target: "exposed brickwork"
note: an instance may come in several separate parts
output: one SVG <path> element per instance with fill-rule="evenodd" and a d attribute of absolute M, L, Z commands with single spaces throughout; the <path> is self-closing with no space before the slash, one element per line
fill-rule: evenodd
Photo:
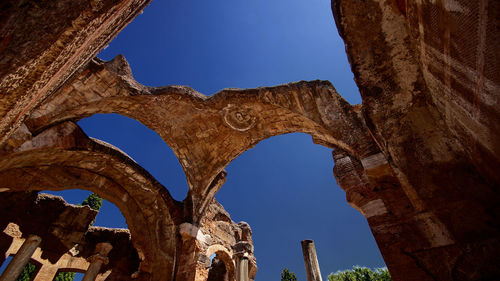
<path fill-rule="evenodd" d="M 500 76 L 495 74 L 500 70 L 498 17 L 500 8 L 498 1 L 379 1 L 375 0 L 363 1 L 339 0 L 332 2 L 337 25 L 346 45 L 350 62 L 363 99 L 362 112 L 367 125 L 393 170 L 394 175 L 372 177 L 370 185 L 363 179 L 361 186 L 369 186 L 383 200 L 387 215 L 367 218 L 386 262 L 395 280 L 497 280 L 500 273 L 494 264 L 499 260 L 489 249 L 499 250 L 499 213 L 500 127 Z M 357 189 L 349 183 L 360 184 L 352 175 L 346 188 Z M 370 207 L 381 210 L 382 204 L 377 203 Z M 462 260 L 470 262 L 466 267 Z M 358 168 L 356 174 L 362 174 Z"/>
<path fill-rule="evenodd" d="M 30 1 L 14 0 L 0 3 L 0 135 L 0 144 L 4 143 L 12 132 L 16 130 L 35 107 L 55 90 L 79 68 L 84 65 L 100 51 L 104 46 L 150 2 L 146 0 L 128 0 L 124 1 L 112 0 L 93 1 L 81 0 L 70 0 L 54 1 L 46 0 L 34 2 Z"/>
<path fill-rule="evenodd" d="M 142 86 L 134 80 L 127 63 L 121 56 L 107 63 L 95 60 L 36 110 L 27 122 L 31 132 L 37 132 L 53 124 L 67 120 L 77 120 L 96 113 L 107 113 L 114 112 L 136 119 L 157 132 L 174 151 L 185 171 L 193 200 L 193 220 L 198 220 L 209 202 L 220 186 L 219 181 L 224 178 L 223 169 L 236 157 L 263 139 L 273 136 L 293 132 L 303 132 L 311 134 L 315 142 L 331 147 L 339 147 L 350 152 L 361 159 L 380 152 L 370 137 L 358 112 L 340 97 L 331 84 L 326 81 L 300 82 L 274 87 L 241 90 L 237 89 L 224 90 L 209 98 L 188 87 L 176 86 L 153 88 Z"/>

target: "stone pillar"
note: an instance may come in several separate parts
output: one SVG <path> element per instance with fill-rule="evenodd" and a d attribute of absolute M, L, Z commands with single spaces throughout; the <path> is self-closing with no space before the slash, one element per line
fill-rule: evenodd
<path fill-rule="evenodd" d="M 58 271 L 58 266 L 42 265 L 40 269 L 37 273 L 33 281 L 40 281 L 53 280 L 56 275 Z"/>
<path fill-rule="evenodd" d="M 308 281 L 322 281 L 319 264 L 318 261 L 314 244 L 315 243 L 311 240 L 302 240 L 301 243 L 302 247 L 305 266 L 306 270 L 307 278 Z"/>
<path fill-rule="evenodd" d="M 206 256 L 202 250 L 204 244 L 208 244 L 206 239 L 209 239 L 207 235 L 203 234 L 199 227 L 190 223 L 186 222 L 179 225 L 179 234 L 181 235 L 182 243 L 180 252 L 182 252 L 178 260 L 178 267 L 176 275 L 176 281 L 186 281 L 207 280 L 208 276 L 208 268 L 210 265 L 210 259 Z"/>
<path fill-rule="evenodd" d="M 0 277 L 0 281 L 15 281 L 22 271 L 41 242 L 41 237 L 34 235 L 30 235 L 24 242 L 1 276 Z"/>
<path fill-rule="evenodd" d="M 95 254 L 87 259 L 90 263 L 90 264 L 82 280 L 83 281 L 94 281 L 96 278 L 103 264 L 107 264 L 109 261 L 108 256 L 107 258 L 108 253 L 112 250 L 112 245 L 108 243 L 100 243 L 96 245 L 96 254 Z"/>
<path fill-rule="evenodd" d="M 253 253 L 253 246 L 247 241 L 241 241 L 236 243 L 233 247 L 234 253 L 234 258 L 236 261 L 236 281 L 249 281 L 249 254 Z"/>
<path fill-rule="evenodd" d="M 237 262 L 237 272 L 236 281 L 249 281 L 249 275 L 248 256 L 239 256 Z"/>

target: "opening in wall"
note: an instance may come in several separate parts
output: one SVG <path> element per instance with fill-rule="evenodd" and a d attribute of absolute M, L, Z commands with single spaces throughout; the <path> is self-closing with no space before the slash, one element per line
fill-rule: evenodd
<path fill-rule="evenodd" d="M 26 212 L 17 215 L 7 216 L 2 219 L 2 230 L 0 237 L 0 248 L 6 257 L 14 256 L 14 259 L 8 258 L 3 264 L 1 268 L 2 273 L 10 279 L 15 278 L 20 281 L 30 280 L 41 281 L 51 280 L 64 281 L 76 281 L 81 280 L 83 273 L 104 278 L 111 275 L 114 280 L 121 280 L 125 276 L 130 276 L 131 272 L 114 269 L 123 267 L 132 270 L 138 267 L 140 262 L 137 251 L 131 242 L 131 236 L 124 219 L 119 210 L 113 205 L 94 193 L 87 191 L 75 189 L 76 190 L 52 191 L 48 194 L 43 192 L 16 192 L 4 193 L 2 206 L 8 210 L 12 210 L 16 207 L 21 208 Z M 96 220 L 97 213 L 109 211 L 109 206 L 115 209 L 116 214 L 108 214 L 113 221 L 103 218 Z M 112 228 L 108 226 L 120 226 L 123 228 Z M 117 223 L 117 218 L 121 218 L 122 223 Z M 67 197 L 65 201 L 61 195 Z"/>
<path fill-rule="evenodd" d="M 285 267 L 296 273 L 299 280 L 306 280 L 300 240 L 311 239 L 315 242 L 324 281 L 327 275 L 338 270 L 347 269 L 359 264 L 370 267 L 384 267 L 384 262 L 365 218 L 347 203 L 344 192 L 337 184 L 332 172 L 334 164 L 330 148 L 312 144 L 310 135 L 295 133 L 269 138 L 259 143 L 256 147 L 245 152 L 232 162 L 227 168 L 227 181 L 216 195 L 217 200 L 222 204 L 235 221 L 242 220 L 248 222 L 252 229 L 256 258 L 259 265 L 257 279 L 279 278 L 281 272 Z"/>
<path fill-rule="evenodd" d="M 156 132 L 148 128 L 136 120 L 116 114 L 96 114 L 77 122 L 88 136 L 110 143 L 123 151 L 149 172 L 152 176 L 166 187 L 174 199 L 181 201 L 185 198 L 188 190 L 187 182 L 182 168 L 177 158 L 172 150 L 162 139 Z"/>
<path fill-rule="evenodd" d="M 54 277 L 53 281 L 80 281 L 83 279 L 84 273 L 80 272 L 77 272 L 71 269 L 59 269 L 57 272 L 56 276 Z"/>
<path fill-rule="evenodd" d="M 115 228 L 128 228 L 127 224 L 120 210 L 112 203 L 102 198 L 91 191 L 78 189 L 69 189 L 71 190 L 55 191 L 43 191 L 39 193 L 45 193 L 63 197 L 67 203 L 75 205 L 86 205 L 98 211 L 96 218 L 92 226 L 97 226 Z"/>

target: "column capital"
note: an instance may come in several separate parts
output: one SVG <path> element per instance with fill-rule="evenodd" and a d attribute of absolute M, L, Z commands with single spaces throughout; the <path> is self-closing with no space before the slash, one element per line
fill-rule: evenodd
<path fill-rule="evenodd" d="M 43 240 L 42 239 L 40 236 L 36 235 L 32 235 L 34 234 L 30 235 L 26 238 L 25 242 L 32 242 L 39 243 Z"/>
<path fill-rule="evenodd" d="M 106 242 L 102 242 L 97 244 L 96 243 L 95 249 L 95 253 L 102 254 L 100 255 L 107 256 L 110 251 L 111 251 L 113 247 L 110 243 Z"/>
<path fill-rule="evenodd" d="M 239 242 L 238 242 L 232 247 L 234 252 L 234 256 L 239 257 L 247 257 L 251 254 L 253 253 L 253 245 L 246 241 L 241 241 Z"/>
<path fill-rule="evenodd" d="M 191 239 L 195 239 L 198 235 L 199 229 L 200 228 L 188 222 L 183 222 L 185 223 L 180 224 L 179 228 L 179 232 L 181 236 L 183 241 Z"/>
<path fill-rule="evenodd" d="M 100 255 L 102 254 L 97 253 L 87 258 L 87 261 L 91 263 L 92 263 L 99 261 L 103 263 L 101 264 L 108 264 L 109 262 L 109 258 L 106 256 Z"/>
<path fill-rule="evenodd" d="M 207 268 L 209 268 L 211 265 L 211 261 L 209 257 L 202 253 L 199 253 L 198 255 L 197 262 L 203 266 Z"/>
<path fill-rule="evenodd" d="M 103 263 L 103 264 L 107 264 L 109 263 L 109 259 L 107 256 L 112 249 L 113 248 L 111 244 L 107 242 L 104 242 L 96 244 L 94 252 L 95 254 L 87 258 L 87 262 L 88 261 L 92 263 L 99 261 Z"/>

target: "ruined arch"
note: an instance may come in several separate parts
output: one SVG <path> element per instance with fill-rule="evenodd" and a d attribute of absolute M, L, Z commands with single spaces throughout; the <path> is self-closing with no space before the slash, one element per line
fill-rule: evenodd
<path fill-rule="evenodd" d="M 236 277 L 235 274 L 235 264 L 233 258 L 233 253 L 225 247 L 219 244 L 214 244 L 216 245 L 212 245 L 207 249 L 206 254 L 207 257 L 211 257 L 214 253 L 218 259 L 224 263 L 226 270 L 227 277 L 227 281 L 234 281 Z"/>
<path fill-rule="evenodd" d="M 184 200 L 189 190 L 185 174 L 179 161 L 171 148 L 163 140 L 156 131 L 150 129 L 140 122 L 136 120 L 120 114 L 113 113 L 109 114 L 97 114 L 81 120 L 77 123 L 81 128 L 89 137 L 100 139 L 116 147 L 120 147 L 123 152 L 128 155 L 141 166 L 142 166 L 159 182 L 163 185 L 168 188 L 169 193 L 174 200 L 179 201 Z M 154 163 L 152 166 L 149 161 L 154 159 Z M 135 137 L 140 135 L 140 139 Z"/>
<path fill-rule="evenodd" d="M 500 160 L 498 89 L 498 41 L 497 23 L 500 1 L 457 1 L 451 8 L 447 1 L 360 1 L 332 0 L 332 8 L 339 32 L 344 41 L 354 75 L 363 98 L 363 117 L 374 139 L 384 154 L 359 153 L 367 149 L 335 150 L 336 176 L 342 187 L 357 201 L 376 199 L 366 203 L 365 214 L 369 220 L 374 235 L 386 254 L 385 258 L 395 280 L 420 280 L 453 279 L 458 271 L 466 278 L 486 279 L 499 273 L 496 258 L 500 243 L 498 229 L 490 226 L 499 220 L 493 210 L 497 210 Z M 141 0 L 106 1 L 75 1 L 69 5 L 55 5 L 50 0 L 34 6 L 30 1 L 10 2 L 4 5 L 5 24 L 1 24 L 3 60 L 0 69 L 0 116 L 0 144 L 14 147 L 24 140 L 16 138 L 16 132 L 41 102 L 61 89 L 71 93 L 73 85 L 62 86 L 150 2 Z M 210 179 L 224 180 L 222 171 L 193 189 L 194 210 L 199 213 L 201 199 L 209 197 L 220 186 Z M 96 87 L 106 86 L 97 79 L 89 83 Z M 10 152 L 0 147 L 2 157 Z M 53 121 L 49 116 L 43 123 Z M 247 127 L 233 126 L 239 130 Z"/>
<path fill-rule="evenodd" d="M 210 97 L 205 96 L 186 86 L 147 87 L 136 82 L 133 78 L 128 64 L 123 57 L 119 56 L 108 62 L 95 59 L 81 72 L 73 77 L 65 87 L 45 101 L 31 116 L 26 122 L 30 131 L 36 133 L 51 125 L 68 120 L 75 121 L 96 113 L 117 113 L 137 120 L 151 129 L 156 131 L 173 150 L 183 167 L 189 187 L 188 217 L 194 222 L 199 222 L 209 203 L 225 180 L 224 168 L 239 155 L 264 139 L 272 136 L 295 132 L 302 132 L 312 135 L 314 142 L 342 150 L 359 159 L 379 154 L 379 150 L 366 129 L 361 117 L 360 108 L 349 104 L 341 98 L 332 85 L 326 81 L 299 82 L 273 87 L 250 89 L 226 89 Z"/>
<path fill-rule="evenodd" d="M 162 277 L 173 275 L 177 240 L 176 225 L 181 217 L 179 204 L 171 198 L 167 190 L 131 159 L 111 145 L 88 138 L 73 122 L 65 122 L 44 131 L 16 148 L 16 152 L 2 157 L 0 161 L 0 177 L 3 191 L 60 190 L 78 188 L 91 190 L 116 205 L 125 217 L 132 236 L 132 240 L 141 261 L 137 277 L 156 280 Z"/>
<path fill-rule="evenodd" d="M 214 244 L 214 245 L 209 246 L 206 251 L 206 256 L 209 257 L 212 255 L 218 253 L 216 252 L 220 252 L 224 253 L 224 255 L 231 258 L 231 261 L 233 255 L 232 250 L 228 249 L 222 245 L 218 244 Z M 233 261 L 233 265 L 234 267 L 234 263 Z"/>

